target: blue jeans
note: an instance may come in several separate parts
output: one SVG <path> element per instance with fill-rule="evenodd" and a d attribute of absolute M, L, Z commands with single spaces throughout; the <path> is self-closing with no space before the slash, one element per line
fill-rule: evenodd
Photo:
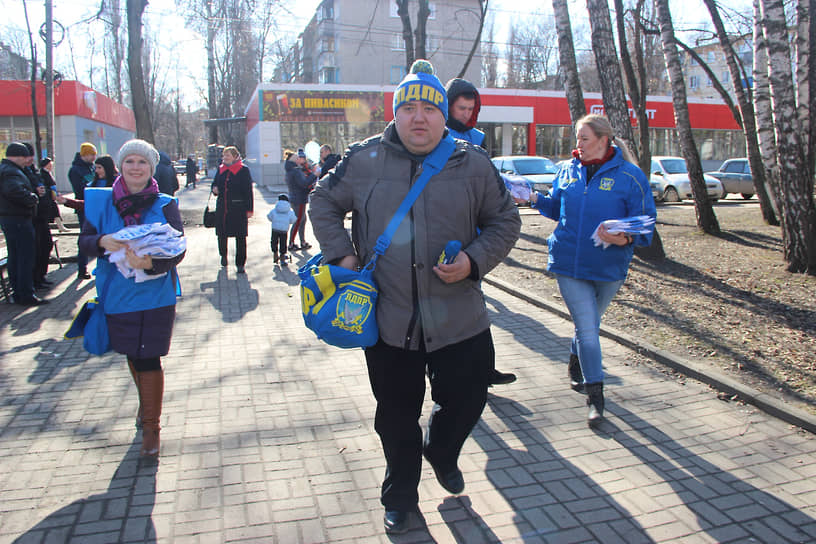
<path fill-rule="evenodd" d="M 7 268 L 10 282 L 16 301 L 25 301 L 31 299 L 34 294 L 33 278 L 35 258 L 35 233 L 31 217 L 5 216 L 0 218 L 0 226 L 5 236 L 7 247 Z"/>
<path fill-rule="evenodd" d="M 613 298 L 624 282 L 624 280 L 608 282 L 577 279 L 561 275 L 556 275 L 560 292 L 573 320 L 575 330 L 570 352 L 578 356 L 585 383 L 596 383 L 603 382 L 602 357 L 600 345 L 600 325 L 601 317 Z"/>

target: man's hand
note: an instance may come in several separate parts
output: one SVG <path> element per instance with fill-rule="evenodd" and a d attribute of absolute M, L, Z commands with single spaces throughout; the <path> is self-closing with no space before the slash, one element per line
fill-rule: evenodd
<path fill-rule="evenodd" d="M 460 281 L 468 277 L 471 272 L 471 262 L 469 257 L 464 251 L 460 251 L 457 255 L 453 263 L 449 264 L 441 264 L 434 266 L 433 270 L 442 281 L 449 284 Z"/>
<path fill-rule="evenodd" d="M 336 265 L 349 270 L 357 271 L 359 268 L 359 258 L 355 255 L 350 255 L 342 258 Z"/>
<path fill-rule="evenodd" d="M 254 213 L 253 211 L 247 211 L 246 214 L 246 216 L 248 219 L 253 217 Z"/>

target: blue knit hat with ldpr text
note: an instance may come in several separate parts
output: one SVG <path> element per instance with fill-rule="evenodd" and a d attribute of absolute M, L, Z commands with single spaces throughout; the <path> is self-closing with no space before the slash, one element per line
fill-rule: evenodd
<path fill-rule="evenodd" d="M 448 114 L 448 101 L 445 87 L 434 73 L 434 69 L 430 62 L 420 58 L 412 64 L 410 72 L 400 83 L 395 90 L 393 101 L 393 111 L 395 115 L 399 107 L 410 101 L 419 100 L 427 102 L 439 108 L 447 122 Z"/>

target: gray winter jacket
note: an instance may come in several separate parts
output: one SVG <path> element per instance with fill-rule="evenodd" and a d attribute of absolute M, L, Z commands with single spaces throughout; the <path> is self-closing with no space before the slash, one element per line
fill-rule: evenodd
<path fill-rule="evenodd" d="M 443 171 L 432 177 L 393 237 L 390 247 L 378 260 L 374 276 L 379 288 L 377 319 L 381 339 L 389 345 L 417 351 L 421 335 L 426 350 L 430 352 L 467 339 L 487 329 L 489 320 L 478 280 L 503 260 L 518 238 L 521 224 L 518 212 L 500 177 L 484 151 L 465 142 L 458 142 Z M 348 255 L 357 255 L 363 264 L 370 260 L 376 242 L 419 174 L 422 165 L 402 146 L 392 122 L 382 134 L 351 146 L 333 172 L 321 179 L 313 193 L 309 212 L 314 231 L 326 260 L 331 262 Z M 472 263 L 472 276 L 452 284 L 443 283 L 432 270 L 449 240 L 460 240 Z M 342 224 L 348 211 L 353 211 L 351 240 Z"/>

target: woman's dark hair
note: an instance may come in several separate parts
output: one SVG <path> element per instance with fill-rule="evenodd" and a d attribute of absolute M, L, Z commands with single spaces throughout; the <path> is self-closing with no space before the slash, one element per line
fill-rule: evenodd
<path fill-rule="evenodd" d="M 96 165 L 97 164 L 102 166 L 105 172 L 106 186 L 111 187 L 114 181 L 119 174 L 116 168 L 115 163 L 113 159 L 110 155 L 101 155 L 94 161 Z"/>
<path fill-rule="evenodd" d="M 39 165 L 40 169 L 44 168 L 46 165 L 52 162 L 52 159 L 48 157 L 45 157 L 39 161 Z"/>

